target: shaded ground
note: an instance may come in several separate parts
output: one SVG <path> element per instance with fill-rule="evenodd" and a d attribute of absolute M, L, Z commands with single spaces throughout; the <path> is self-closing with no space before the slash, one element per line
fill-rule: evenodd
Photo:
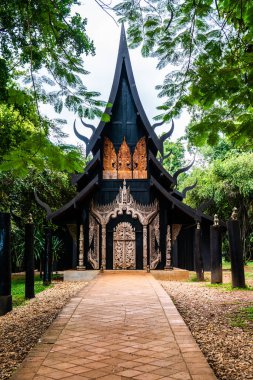
<path fill-rule="evenodd" d="M 217 376 L 221 380 L 240 380 L 253 379 L 253 291 L 246 290 L 240 291 L 226 291 L 226 287 L 220 288 L 211 287 L 204 284 L 189 282 L 182 283 L 176 282 L 167 282 L 163 281 L 162 284 L 165 289 L 172 298 L 177 308 L 187 324 L 200 347 Z M 225 276 L 225 281 L 229 280 L 229 271 Z"/>
<path fill-rule="evenodd" d="M 56 283 L 54 287 L 50 288 L 39 294 L 32 300 L 21 307 L 17 307 L 10 313 L 0 318 L 0 380 L 9 378 L 13 372 L 23 360 L 32 347 L 36 344 L 40 337 L 52 322 L 71 296 L 84 287 L 85 283 Z"/>

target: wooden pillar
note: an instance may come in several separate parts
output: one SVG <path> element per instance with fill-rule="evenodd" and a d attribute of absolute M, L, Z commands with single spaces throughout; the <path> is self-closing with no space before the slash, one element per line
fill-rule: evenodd
<path fill-rule="evenodd" d="M 102 257 L 101 270 L 107 269 L 106 268 L 106 224 L 102 224 Z"/>
<path fill-rule="evenodd" d="M 195 230 L 195 238 L 194 249 L 195 269 L 197 277 L 197 281 L 204 281 L 204 275 L 203 260 L 201 250 L 201 233 L 200 224 L 198 221 L 197 226 L 197 227 Z"/>
<path fill-rule="evenodd" d="M 52 232 L 50 228 L 48 227 L 46 228 L 45 237 L 45 242 L 44 261 L 44 265 L 43 280 L 43 284 L 46 285 L 46 286 L 51 284 L 52 264 Z"/>
<path fill-rule="evenodd" d="M 0 213 L 0 316 L 1 316 L 12 310 L 11 282 L 11 263 L 10 240 L 10 213 Z"/>
<path fill-rule="evenodd" d="M 147 256 L 148 252 L 147 239 L 147 225 L 143 225 L 143 270 L 146 270 L 147 268 Z"/>
<path fill-rule="evenodd" d="M 32 215 L 30 214 L 28 219 L 28 223 L 26 224 L 25 225 L 25 252 L 24 256 L 25 260 L 25 270 L 26 274 L 25 281 L 25 298 L 30 299 L 35 297 L 34 288 L 34 226 L 32 218 Z"/>
<path fill-rule="evenodd" d="M 221 236 L 221 232 L 219 224 L 218 216 L 214 214 L 214 225 L 210 227 L 210 241 L 211 263 L 211 283 L 214 284 L 218 283 L 222 283 L 222 251 Z"/>
<path fill-rule="evenodd" d="M 245 283 L 244 265 L 243 260 L 243 251 L 241 238 L 240 227 L 239 222 L 237 218 L 237 210 L 238 209 L 234 208 L 231 218 L 227 223 L 228 236 L 229 240 L 229 247 L 231 260 L 232 280 L 232 287 L 239 287 L 243 288 L 246 286 Z"/>
<path fill-rule="evenodd" d="M 77 270 L 84 270 L 87 268 L 84 265 L 84 230 L 83 225 L 80 225 L 79 240 L 79 250 L 78 263 Z"/>

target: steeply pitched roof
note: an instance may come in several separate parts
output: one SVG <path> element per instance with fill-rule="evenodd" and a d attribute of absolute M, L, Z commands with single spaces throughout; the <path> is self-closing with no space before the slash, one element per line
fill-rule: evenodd
<path fill-rule="evenodd" d="M 144 126 L 148 133 L 155 146 L 162 154 L 163 152 L 163 145 L 157 136 L 152 127 L 147 117 L 140 100 L 136 86 L 128 50 L 124 25 L 122 24 L 120 41 L 117 62 L 114 77 L 113 83 L 110 95 L 108 102 L 114 104 L 118 89 L 119 88 L 120 80 L 122 74 L 123 64 L 125 64 L 128 79 L 131 91 L 134 101 L 136 107 Z M 101 121 L 96 130 L 92 136 L 89 143 L 87 147 L 87 154 L 94 149 L 96 143 L 101 134 L 104 127 L 106 123 Z M 108 108 L 104 111 L 110 115 L 112 109 Z"/>
<path fill-rule="evenodd" d="M 69 202 L 56 211 L 52 213 L 47 216 L 47 219 L 52 221 L 52 222 L 57 224 L 57 221 L 64 215 L 62 214 L 68 213 L 71 209 L 75 209 L 83 200 L 94 188 L 94 187 L 98 185 L 98 180 L 99 182 L 98 176 L 95 176 L 93 180 Z"/>

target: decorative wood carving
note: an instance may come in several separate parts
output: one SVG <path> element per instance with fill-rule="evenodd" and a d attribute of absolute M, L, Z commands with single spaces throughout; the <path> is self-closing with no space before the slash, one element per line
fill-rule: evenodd
<path fill-rule="evenodd" d="M 111 218 L 115 218 L 119 215 L 123 215 L 125 213 L 132 216 L 134 218 L 138 218 L 140 222 L 145 228 L 143 228 L 143 254 L 144 260 L 143 264 L 144 268 L 146 267 L 147 255 L 147 227 L 150 221 L 155 217 L 159 210 L 159 204 L 156 199 L 153 204 L 147 205 L 143 205 L 136 202 L 133 198 L 130 192 L 130 187 L 126 188 L 126 181 L 124 180 L 123 184 L 123 188 L 120 187 L 119 192 L 115 199 L 112 203 L 104 205 L 96 205 L 92 200 L 90 211 L 95 218 L 101 223 L 102 229 L 102 267 L 105 268 L 106 266 L 106 226 Z"/>
<path fill-rule="evenodd" d="M 89 243 L 88 260 L 94 269 L 99 269 L 99 225 L 94 217 L 90 213 L 89 218 Z"/>
<path fill-rule="evenodd" d="M 157 214 L 157 215 L 153 220 L 150 225 L 150 269 L 155 269 L 160 261 L 161 261 L 160 242 L 160 221 L 159 214 Z"/>
<path fill-rule="evenodd" d="M 177 238 L 181 230 L 182 224 L 173 224 L 172 227 L 172 242 L 174 242 Z"/>
<path fill-rule="evenodd" d="M 167 225 L 166 243 L 166 264 L 164 269 L 167 270 L 172 269 L 171 256 L 171 252 L 172 248 L 171 243 L 171 226 L 169 225 Z"/>
<path fill-rule="evenodd" d="M 118 154 L 118 179 L 132 179 L 132 159 L 130 149 L 126 141 L 125 136 L 120 147 Z"/>
<path fill-rule="evenodd" d="M 135 230 L 130 223 L 124 222 L 118 224 L 114 230 L 113 237 L 113 251 L 114 255 L 113 260 L 113 269 L 136 269 L 136 257 Z"/>
<path fill-rule="evenodd" d="M 128 215 L 132 215 L 133 218 L 138 218 L 142 225 L 148 225 L 157 213 L 159 209 L 159 205 L 156 199 L 152 204 L 146 205 L 141 204 L 136 202 L 132 196 L 130 192 L 130 187 L 126 188 L 126 180 L 123 183 L 123 188 L 120 187 L 119 192 L 115 199 L 112 203 L 104 205 L 95 205 L 92 201 L 91 207 L 91 211 L 94 216 L 99 220 L 102 226 L 107 224 L 111 218 L 115 218 L 119 215 L 123 215 L 124 211 Z"/>
<path fill-rule="evenodd" d="M 84 230 L 83 225 L 80 225 L 79 243 L 79 253 L 78 264 L 77 269 L 82 270 L 86 269 L 85 268 L 84 263 Z"/>
<path fill-rule="evenodd" d="M 147 154 L 146 139 L 144 135 L 138 142 L 135 148 L 135 150 L 133 156 L 133 178 L 136 179 L 147 179 Z"/>
<path fill-rule="evenodd" d="M 106 179 L 117 179 L 117 155 L 114 147 L 112 142 L 108 137 L 104 137 L 103 158 L 103 178 Z"/>

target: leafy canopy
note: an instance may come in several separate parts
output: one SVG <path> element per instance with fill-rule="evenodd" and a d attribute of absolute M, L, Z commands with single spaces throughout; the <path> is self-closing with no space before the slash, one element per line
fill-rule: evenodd
<path fill-rule="evenodd" d="M 102 103 L 93 99 L 99 93 L 88 91 L 81 79 L 80 75 L 87 75 L 82 56 L 95 53 L 94 45 L 87 35 L 85 30 L 88 19 L 83 19 L 78 13 L 72 14 L 72 7 L 81 3 L 76 0 L 26 0 L 2 0 L 0 14 L 0 54 L 2 65 L 0 72 L 7 66 L 9 75 L 16 80 L 21 77 L 25 80 L 27 85 L 31 85 L 35 99 L 53 104 L 57 112 L 61 112 L 63 105 L 82 116 L 92 117 L 101 111 L 97 108 Z M 51 86 L 56 86 L 54 91 L 46 91 Z"/>
<path fill-rule="evenodd" d="M 206 143 L 213 145 L 217 143 L 221 133 L 226 136 L 238 146 L 252 148 L 253 98 L 253 0 L 185 0 L 181 1 L 173 0 L 122 0 L 114 9 L 121 19 L 129 23 L 128 34 L 131 47 L 142 45 L 142 55 L 157 57 L 159 70 L 167 66 L 168 72 L 162 85 L 156 86 L 160 91 L 159 96 L 165 98 L 164 104 L 158 108 L 162 111 L 160 116 L 167 120 L 177 117 L 186 106 L 191 113 L 192 119 L 188 131 L 189 138 L 193 144 L 202 145 Z"/>

